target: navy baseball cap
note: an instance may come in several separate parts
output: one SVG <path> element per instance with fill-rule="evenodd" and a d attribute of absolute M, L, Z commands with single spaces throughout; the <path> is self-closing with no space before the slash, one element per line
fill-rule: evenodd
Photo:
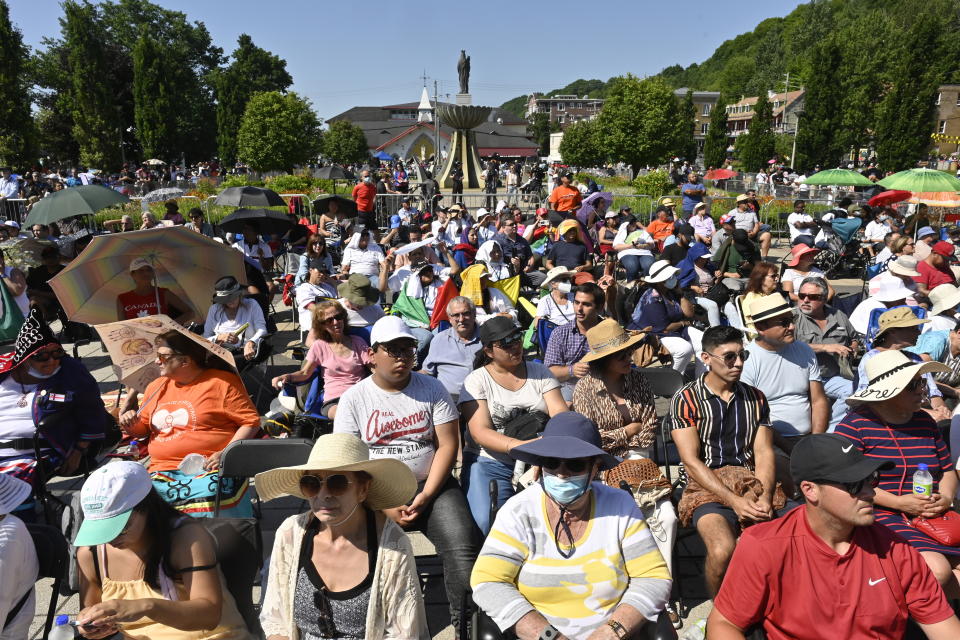
<path fill-rule="evenodd" d="M 541 458 L 574 459 L 578 458 L 595 457 L 601 459 L 601 469 L 611 469 L 620 463 L 619 459 L 602 450 L 599 430 L 596 424 L 580 413 L 569 411 L 558 414 L 548 421 L 540 438 L 516 446 L 509 452 L 513 458 L 539 467 Z"/>

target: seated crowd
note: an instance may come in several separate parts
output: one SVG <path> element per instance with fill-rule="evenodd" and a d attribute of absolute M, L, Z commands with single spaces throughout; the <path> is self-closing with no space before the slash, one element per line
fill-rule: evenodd
<path fill-rule="evenodd" d="M 452 625 L 459 631 L 476 607 L 501 631 L 522 638 L 628 638 L 664 618 L 680 626 L 673 587 L 678 531 L 696 531 L 707 550 L 702 569 L 714 607 L 706 623 L 708 638 L 744 638 L 761 628 L 769 638 L 902 637 L 910 619 L 931 639 L 960 638 L 960 537 L 942 517 L 953 513 L 960 446 L 960 297 L 950 240 L 931 241 L 923 259 L 894 215 L 875 213 L 865 243 L 877 268 L 854 309 L 816 264 L 818 252 L 829 250 L 830 220 L 858 215 L 842 205 L 816 222 L 798 201 L 789 220 L 792 249 L 779 265 L 771 255 L 772 228 L 760 222 L 757 199 L 744 195 L 715 221 L 706 202 L 663 203 L 648 224 L 601 196 L 582 200 L 565 175 L 545 208 L 529 216 L 504 204 L 471 212 L 459 204 L 430 215 L 404 201 L 385 232 L 334 210 L 324 215 L 288 263 L 292 303 L 306 351 L 302 366 L 271 378 L 273 389 L 310 384 L 319 432 L 306 463 L 265 470 L 253 479 L 219 477 L 220 457 L 231 442 L 264 436 L 263 420 L 237 371 L 259 360 L 274 326 L 269 314 L 271 239 L 248 227 L 234 246 L 247 256 L 247 284 L 226 276 L 216 283 L 200 337 L 171 329 L 155 339 L 156 377 L 141 394 L 129 393 L 116 417 L 120 430 L 149 459 L 113 461 L 94 469 L 112 429 L 94 379 L 46 324 L 58 316 L 56 297 L 11 276 L 3 279 L 12 300 L 25 291 L 34 303 L 10 353 L 0 356 L 0 575 L 17 577 L 0 585 L 0 638 L 24 638 L 32 620 L 36 573 L 25 525 L 44 518 L 49 477 L 89 472 L 78 497 L 85 518 L 75 538 L 81 608 L 75 627 L 83 638 L 256 638 L 245 622 L 201 518 L 222 516 L 252 517 L 251 487 L 262 501 L 288 496 L 304 499 L 307 510 L 281 523 L 265 568 L 260 626 L 267 640 L 431 637 L 409 532 L 422 532 L 438 550 Z M 182 324 L 204 321 L 170 291 L 157 286 L 150 262 L 137 258 L 128 267 L 133 288 L 116 300 L 119 319 L 164 313 Z M 661 442 L 673 442 L 681 468 L 676 493 L 661 471 Z"/>

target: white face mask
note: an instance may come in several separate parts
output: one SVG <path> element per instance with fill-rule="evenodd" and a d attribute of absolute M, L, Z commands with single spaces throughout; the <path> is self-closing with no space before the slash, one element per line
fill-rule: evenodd
<path fill-rule="evenodd" d="M 567 294 L 572 290 L 572 286 L 570 282 L 560 282 L 556 284 L 556 289 L 562 293 Z"/>
<path fill-rule="evenodd" d="M 40 379 L 46 379 L 50 378 L 54 376 L 59 372 L 61 367 L 57 366 L 55 370 L 48 374 L 45 374 L 38 371 L 32 366 L 30 366 L 28 371 L 29 375 L 35 378 Z"/>

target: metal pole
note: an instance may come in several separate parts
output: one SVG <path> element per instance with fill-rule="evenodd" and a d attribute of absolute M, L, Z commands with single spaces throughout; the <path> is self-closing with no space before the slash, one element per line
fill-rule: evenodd
<path fill-rule="evenodd" d="M 797 121 L 794 132 L 794 138 L 793 142 L 790 162 L 792 167 L 796 168 L 796 144 L 797 136 L 799 129 L 800 118 L 798 113 L 797 117 Z"/>
<path fill-rule="evenodd" d="M 438 84 L 437 80 L 434 80 L 434 96 L 433 115 L 435 134 L 435 149 L 433 167 L 433 175 L 436 180 L 441 165 L 440 140 L 440 120 L 438 106 Z"/>

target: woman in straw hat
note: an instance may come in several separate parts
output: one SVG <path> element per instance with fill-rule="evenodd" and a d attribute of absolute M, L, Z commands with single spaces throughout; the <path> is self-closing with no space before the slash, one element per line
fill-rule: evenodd
<path fill-rule="evenodd" d="M 141 464 L 130 461 L 117 461 L 99 468 L 88 476 L 79 494 L 84 518 L 73 544 L 77 548 L 77 564 L 79 569 L 81 610 L 77 616 L 78 630 L 82 637 L 94 640 L 110 637 L 118 631 L 123 639 L 178 640 L 253 640 L 226 585 L 217 560 L 215 545 L 207 531 L 169 505 L 154 489 L 148 472 Z"/>
<path fill-rule="evenodd" d="M 38 577 L 39 568 L 36 550 L 30 533 L 24 523 L 12 513 L 31 493 L 31 485 L 10 475 L 0 473 L 0 574 L 3 578 L 3 584 L 0 590 L 0 638 L 12 640 L 28 637 L 35 609 L 34 585 Z"/>
<path fill-rule="evenodd" d="M 907 540 L 924 558 L 943 588 L 948 599 L 960 598 L 960 548 L 941 544 L 911 525 L 909 520 L 916 517 L 935 518 L 952 509 L 958 485 L 958 477 L 947 447 L 934 420 L 921 407 L 927 386 L 923 376 L 948 370 L 945 365 L 933 362 L 916 362 L 900 350 L 886 350 L 870 359 L 865 369 L 866 385 L 846 400 L 852 409 L 836 428 L 836 433 L 846 436 L 866 455 L 891 461 L 894 466 L 879 472 L 874 503 L 876 521 Z M 912 486 L 912 477 L 921 465 L 926 465 L 934 479 L 932 494 L 917 494 Z"/>
<path fill-rule="evenodd" d="M 658 424 L 653 393 L 647 380 L 641 372 L 632 366 L 633 353 L 647 337 L 642 334 L 631 335 L 612 319 L 605 319 L 585 333 L 591 351 L 580 361 L 589 363 L 590 373 L 578 381 L 573 393 L 572 408 L 597 424 L 600 432 L 602 447 L 606 452 L 617 457 L 635 459 L 643 458 L 650 461 Z M 650 510 L 648 520 L 658 545 L 671 571 L 672 549 L 676 536 L 677 515 L 668 497 L 658 501 L 655 508 Z"/>
<path fill-rule="evenodd" d="M 305 464 L 279 468 L 256 475 L 258 494 L 264 501 L 287 495 L 308 500 L 310 511 L 285 519 L 276 533 L 261 617 L 262 628 L 268 640 L 295 640 L 302 638 L 378 639 L 383 638 L 430 638 L 411 544 L 402 529 L 384 514 L 382 510 L 407 504 L 418 488 L 414 475 L 404 463 L 388 457 L 370 461 L 367 446 L 357 437 L 343 432 L 320 436 Z"/>

